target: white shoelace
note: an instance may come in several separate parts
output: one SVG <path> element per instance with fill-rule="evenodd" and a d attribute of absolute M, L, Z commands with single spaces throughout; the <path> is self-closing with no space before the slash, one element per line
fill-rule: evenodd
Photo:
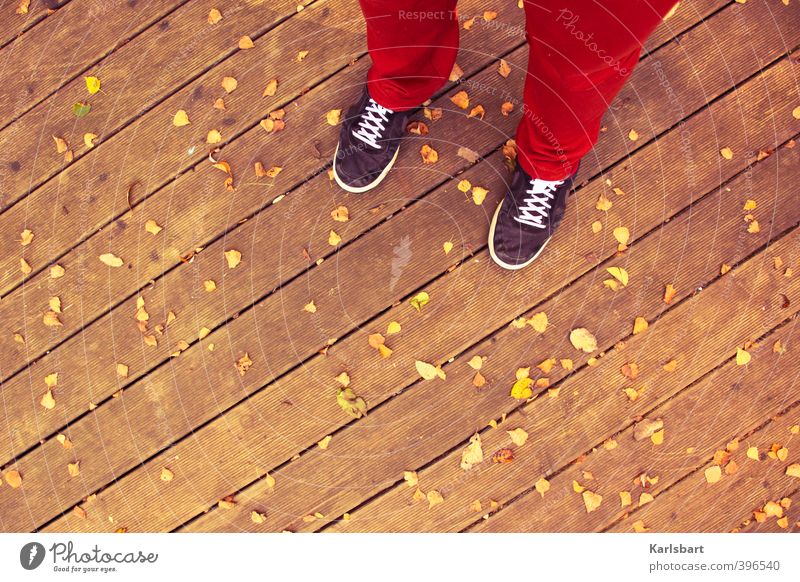
<path fill-rule="evenodd" d="M 376 141 L 382 137 L 382 133 L 385 129 L 385 125 L 388 121 L 388 116 L 394 112 L 382 106 L 370 98 L 369 102 L 361 116 L 361 120 L 358 125 L 359 127 L 352 132 L 352 135 L 366 144 L 376 149 L 381 149 L 381 146 Z"/>
<path fill-rule="evenodd" d="M 546 224 L 544 221 L 548 216 L 551 206 L 550 202 L 553 198 L 554 192 L 564 181 L 549 181 L 533 178 L 530 182 L 530 188 L 525 191 L 529 196 L 523 199 L 524 204 L 519 206 L 519 216 L 513 217 L 517 222 L 538 228 L 546 228 Z"/>

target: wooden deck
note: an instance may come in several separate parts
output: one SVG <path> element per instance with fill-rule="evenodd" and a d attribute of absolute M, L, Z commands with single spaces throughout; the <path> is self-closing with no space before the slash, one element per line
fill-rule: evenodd
<path fill-rule="evenodd" d="M 800 522 L 800 383 L 798 310 L 800 306 L 800 108 L 800 2 L 687 0 L 648 42 L 641 64 L 610 110 L 599 144 L 585 160 L 563 225 L 535 266 L 517 274 L 500 271 L 488 257 L 485 234 L 506 177 L 504 150 L 519 117 L 500 115 L 504 91 L 520 96 L 526 53 L 516 1 L 460 0 L 460 13 L 468 18 L 496 9 L 498 18 L 463 31 L 459 64 L 464 74 L 432 100 L 444 114 L 403 149 L 396 168 L 377 192 L 351 196 L 337 189 L 328 172 L 339 129 L 326 122 L 326 112 L 347 107 L 357 94 L 369 64 L 358 3 L 353 0 L 34 0 L 18 15 L 19 0 L 2 1 L 0 123 L 0 466 L 0 523 L 4 531 L 797 531 Z M 367 417 L 353 419 L 336 402 L 343 371 L 368 408 Z M 448 97 L 461 88 L 488 112 L 482 121 L 453 106 Z M 519 368 L 530 368 L 534 397 L 520 400 L 510 396 Z M 586 328 L 597 338 L 598 350 L 587 355 L 568 340 L 574 328 Z M 467 471 L 461 467 L 463 451 L 478 433 L 484 460 Z M 604 284 L 611 266 L 626 269 L 630 283 L 615 292 Z M 490 192 L 481 205 L 456 186 L 464 179 Z M 416 361 L 440 366 L 447 379 L 422 380 Z M 259 122 L 283 109 L 285 130 L 268 133 Z M 439 162 L 424 166 L 418 151 L 424 143 L 439 151 Z M 382 333 L 392 356 L 383 359 L 367 338 Z M 256 176 L 255 163 L 282 170 L 273 178 Z M 417 311 L 410 300 L 424 290 L 431 300 Z M 500 57 L 513 68 L 507 80 L 496 73 Z M 90 95 L 85 77 L 98 77 L 101 91 Z M 331 211 L 347 206 L 349 221 L 334 221 Z M 188 113 L 189 125 L 172 124 L 179 109 Z M 546 330 L 533 328 L 533 315 L 547 316 Z M 239 83 L 230 94 L 221 85 L 226 76 Z M 622 226 L 630 233 L 626 248 L 616 239 Z M 75 103 L 90 104 L 88 114 L 75 116 Z M 607 212 L 596 209 L 601 195 L 613 204 Z M 272 78 L 279 80 L 275 95 L 263 95 Z M 206 143 L 211 129 L 219 131 L 220 143 Z M 214 7 L 223 19 L 208 23 Z M 650 325 L 633 331 L 638 317 Z M 245 35 L 254 47 L 238 48 Z"/>

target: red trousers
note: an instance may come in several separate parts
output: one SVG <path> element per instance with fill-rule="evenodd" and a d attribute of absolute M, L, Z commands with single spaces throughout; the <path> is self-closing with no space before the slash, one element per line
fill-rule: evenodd
<path fill-rule="evenodd" d="M 601 118 L 637 63 L 642 44 L 678 0 L 524 0 L 526 35 L 530 50 L 523 100 L 523 112 L 516 136 L 519 163 L 531 176 L 551 180 L 563 179 L 574 172 L 578 162 L 593 146 L 599 134 Z M 415 108 L 431 97 L 448 79 L 455 62 L 462 23 L 456 14 L 456 0 L 360 0 L 367 25 L 367 42 L 372 64 L 368 77 L 369 92 L 373 99 L 385 107 L 398 111 Z M 518 10 L 509 3 L 504 3 L 505 10 Z M 475 26 L 482 25 L 480 15 Z M 483 49 L 491 54 L 492 46 Z"/>

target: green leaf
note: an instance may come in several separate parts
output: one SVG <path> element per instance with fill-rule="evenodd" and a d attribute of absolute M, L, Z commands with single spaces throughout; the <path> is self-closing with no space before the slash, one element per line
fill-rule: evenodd
<path fill-rule="evenodd" d="M 340 388 L 337 394 L 337 402 L 344 412 L 355 418 L 360 418 L 366 415 L 367 411 L 367 407 L 365 401 L 354 393 L 352 389 L 348 387 L 349 388 Z"/>
<path fill-rule="evenodd" d="M 76 102 L 73 106 L 72 110 L 74 115 L 79 118 L 84 116 L 88 114 L 91 110 L 91 104 L 84 102 Z"/>

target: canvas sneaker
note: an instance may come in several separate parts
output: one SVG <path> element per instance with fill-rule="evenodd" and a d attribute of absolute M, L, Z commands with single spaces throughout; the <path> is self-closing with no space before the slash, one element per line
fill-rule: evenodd
<path fill-rule="evenodd" d="M 333 166 L 334 178 L 341 188 L 351 193 L 363 193 L 377 186 L 386 176 L 396 160 L 401 140 L 404 136 L 408 114 L 404 112 L 395 112 L 382 106 L 373 100 L 365 87 L 359 101 L 350 108 L 342 124 L 339 140 L 334 157 Z"/>
<path fill-rule="evenodd" d="M 501 267 L 511 270 L 520 269 L 532 263 L 540 254 L 563 218 L 568 194 L 572 187 L 575 174 L 561 181 L 549 181 L 532 178 L 518 165 L 514 172 L 510 186 L 504 198 L 499 204 L 495 212 L 491 223 L 488 242 L 491 257 Z"/>

